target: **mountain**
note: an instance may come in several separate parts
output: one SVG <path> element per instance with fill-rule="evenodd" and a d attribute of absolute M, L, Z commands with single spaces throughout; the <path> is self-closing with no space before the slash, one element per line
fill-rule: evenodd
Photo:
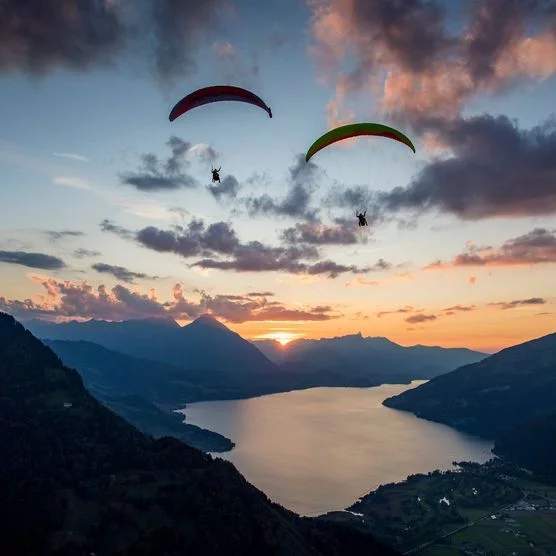
<path fill-rule="evenodd" d="M 66 365 L 77 370 L 83 379 L 86 387 L 95 398 L 127 420 L 142 431 L 155 437 L 173 436 L 194 447 L 211 452 L 219 452 L 231 450 L 235 444 L 220 434 L 188 424 L 183 424 L 183 415 L 161 410 L 159 406 L 166 408 L 202 399 L 211 393 L 189 381 L 184 370 L 164 363 L 136 358 L 113 351 L 93 343 L 81 341 L 76 342 L 56 340 L 48 341 L 43 342 L 52 349 Z"/>
<path fill-rule="evenodd" d="M 394 555 L 398 553 L 379 544 L 373 537 L 338 525 L 300 517 L 269 501 L 267 497 L 246 481 L 230 463 L 212 457 L 171 438 L 151 439 L 101 404 L 87 392 L 78 373 L 64 366 L 57 356 L 10 316 L 0 313 L 0 445 L 8 448 L 0 451 L 0 537 L 4 546 L 21 556 L 61 556 L 99 554 L 106 556 L 257 554 L 303 556 Z"/>
<path fill-rule="evenodd" d="M 543 480 L 556 485 L 556 410 L 548 415 L 524 423 L 504 434 L 496 441 L 493 451 L 496 455 L 502 456 L 527 469 L 531 470 Z"/>
<path fill-rule="evenodd" d="M 148 319 L 113 322 L 94 320 L 83 322 L 74 321 L 58 324 L 34 319 L 23 324 L 37 337 L 50 340 L 82 340 L 98 344 L 112 350 L 136 357 L 159 361 L 187 369 L 203 370 L 208 373 L 217 372 L 240 375 L 269 375 L 276 371 L 276 366 L 249 342 L 223 325 L 209 315 L 204 315 L 186 326 L 180 327 L 175 321 L 168 319 Z"/>
<path fill-rule="evenodd" d="M 434 378 L 425 384 L 384 401 L 385 406 L 410 411 L 423 418 L 444 423 L 474 434 L 496 439 L 528 421 L 543 418 L 556 410 L 556 334 L 551 334 L 534 340 L 505 349 L 478 362 L 461 367 L 447 374 Z"/>
<path fill-rule="evenodd" d="M 486 354 L 462 348 L 445 348 L 433 346 L 421 346 L 403 347 L 383 337 L 364 337 L 360 334 L 314 340 L 300 339 L 289 342 L 284 348 L 276 342 L 266 340 L 253 342 L 271 361 L 281 365 L 295 366 L 314 372 L 339 371 L 342 376 L 361 379 L 369 377 L 378 378 L 387 382 L 396 379 L 402 380 L 427 379 L 450 371 L 462 365 L 475 362 L 485 358 Z"/>
<path fill-rule="evenodd" d="M 161 406 L 168 406 L 202 400 L 212 393 L 198 384 L 202 375 L 167 363 L 130 356 L 88 341 L 43 340 L 59 356 L 66 365 L 76 369 L 83 378 L 87 388 L 94 387 L 115 394 L 130 394 L 139 396 Z"/>

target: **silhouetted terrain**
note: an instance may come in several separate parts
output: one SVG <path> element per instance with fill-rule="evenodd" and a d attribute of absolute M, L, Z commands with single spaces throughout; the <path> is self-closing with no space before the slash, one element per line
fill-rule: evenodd
<path fill-rule="evenodd" d="M 525 422 L 507 433 L 501 435 L 497 440 L 493 452 L 498 455 L 505 457 L 519 465 L 531 470 L 545 481 L 556 484 L 556 411 L 550 414 L 534 420 Z"/>
<path fill-rule="evenodd" d="M 212 452 L 219 452 L 231 450 L 234 445 L 230 440 L 217 433 L 200 428 L 194 425 L 183 424 L 183 415 L 174 413 L 167 408 L 168 404 L 178 404 L 203 399 L 204 390 L 185 380 L 184 370 L 164 363 L 136 358 L 121 354 L 90 342 L 57 341 L 44 341 L 69 367 L 77 369 L 90 393 L 105 405 L 113 410 L 141 430 L 155 437 L 173 436 L 197 448 Z M 155 405 L 160 403 L 165 409 Z"/>
<path fill-rule="evenodd" d="M 276 366 L 249 342 L 229 329 L 209 315 L 204 315 L 186 326 L 181 327 L 171 319 L 147 319 L 113 322 L 94 320 L 83 322 L 74 321 L 58 324 L 37 320 L 22 323 L 37 337 L 53 340 L 85 340 L 131 356 L 159 361 L 186 369 L 201 369 L 207 372 L 220 371 L 231 371 L 235 374 L 250 374 L 263 375 L 276 371 Z"/>
<path fill-rule="evenodd" d="M 193 554 L 338 555 L 397 554 L 378 544 L 373 537 L 331 524 L 300 517 L 269 501 L 265 495 L 248 483 L 231 464 L 211 457 L 172 438 L 153 439 L 145 435 L 94 399 L 85 389 L 78 373 L 64 366 L 56 355 L 8 315 L 0 313 L 0 445 L 9 448 L 0 451 L 0 535 L 2 546 L 21 556 L 74 555 L 131 556 Z"/>
<path fill-rule="evenodd" d="M 364 337 L 360 334 L 316 340 L 300 339 L 289 342 L 285 348 L 273 339 L 253 342 L 270 360 L 282 365 L 293 365 L 311 371 L 338 371 L 348 379 L 372 376 L 388 382 L 397 378 L 405 381 L 419 379 L 428 379 L 450 371 L 462 365 L 479 361 L 488 355 L 463 348 L 445 348 L 433 346 L 418 346 L 404 347 L 382 337 Z"/>
<path fill-rule="evenodd" d="M 467 432 L 496 440 L 496 452 L 544 475 L 555 468 L 556 408 L 556 333 L 508 348 L 477 363 L 465 366 L 431 380 L 425 384 L 384 401 L 385 406 L 410 411 L 421 417 L 453 426 Z"/>
<path fill-rule="evenodd" d="M 26 327 L 39 337 L 50 340 L 85 341 L 98 344 L 113 351 L 139 358 L 158 361 L 174 367 L 174 371 L 167 368 L 160 372 L 166 378 L 155 387 L 151 381 L 148 388 L 158 398 L 158 402 L 170 404 L 190 401 L 241 398 L 276 392 L 319 386 L 375 386 L 385 383 L 406 382 L 447 372 L 462 364 L 479 360 L 486 355 L 471 350 L 420 346 L 405 348 L 383 338 L 364 338 L 360 335 L 320 340 L 295 341 L 282 350 L 276 343 L 252 343 L 245 340 L 212 317 L 205 315 L 181 329 L 174 321 L 158 319 L 118 322 L 94 321 L 57 324 L 35 320 L 25 323 Z M 105 375 L 116 365 L 107 361 L 108 354 L 95 353 L 91 346 L 81 345 L 71 347 L 56 343 L 51 346 L 63 358 L 72 357 L 71 364 L 78 369 L 93 368 Z M 136 361 L 125 365 L 120 357 L 121 379 L 126 382 L 124 369 L 130 372 L 140 364 Z M 176 367 L 187 372 L 174 373 Z M 152 401 L 152 396 L 142 396 Z M 171 382 L 175 388 L 167 386 Z"/>

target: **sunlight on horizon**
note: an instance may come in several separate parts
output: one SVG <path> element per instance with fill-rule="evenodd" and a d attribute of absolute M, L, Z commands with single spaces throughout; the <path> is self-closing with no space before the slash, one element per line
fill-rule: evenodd
<path fill-rule="evenodd" d="M 251 339 L 256 340 L 261 340 L 270 339 L 275 341 L 279 343 L 283 347 L 292 341 L 303 337 L 303 334 L 298 333 L 284 332 L 273 332 L 255 336 Z"/>

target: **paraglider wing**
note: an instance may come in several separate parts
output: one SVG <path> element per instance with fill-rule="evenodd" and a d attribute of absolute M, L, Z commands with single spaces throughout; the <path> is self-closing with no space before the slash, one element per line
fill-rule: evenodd
<path fill-rule="evenodd" d="M 212 86 L 197 90 L 181 99 L 173 108 L 169 116 L 169 120 L 173 121 L 186 112 L 197 107 L 214 102 L 225 101 L 237 101 L 252 104 L 265 110 L 272 119 L 272 111 L 260 97 L 245 89 L 233 86 Z"/>
<path fill-rule="evenodd" d="M 395 140 L 405 144 L 415 153 L 415 148 L 411 140 L 398 130 L 388 126 L 376 123 L 358 123 L 354 124 L 350 124 L 336 128 L 326 133 L 316 140 L 306 153 L 306 160 L 307 162 L 320 150 L 334 143 L 345 139 L 363 135 L 372 136 L 381 136 Z"/>

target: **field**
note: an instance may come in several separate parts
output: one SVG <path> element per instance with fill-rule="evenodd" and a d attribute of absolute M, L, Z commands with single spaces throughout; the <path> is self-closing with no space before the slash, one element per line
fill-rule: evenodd
<path fill-rule="evenodd" d="M 463 554 L 487 554 L 491 556 L 508 556 L 514 553 L 519 556 L 526 555 L 541 555 L 556 554 L 556 512 L 503 512 L 506 517 L 494 520 L 486 519 L 444 540 L 449 544 L 436 544 L 420 552 L 423 556 L 449 556 Z"/>
<path fill-rule="evenodd" d="M 411 476 L 402 483 L 383 485 L 350 507 L 347 512 L 335 512 L 322 518 L 349 522 L 353 526 L 372 533 L 377 537 L 406 554 L 421 554 L 427 556 L 452 556 L 465 554 L 469 556 L 489 556 L 556 555 L 556 487 L 543 484 L 521 475 L 508 477 L 508 471 L 499 460 L 488 464 L 464 466 L 457 471 L 439 472 Z"/>

